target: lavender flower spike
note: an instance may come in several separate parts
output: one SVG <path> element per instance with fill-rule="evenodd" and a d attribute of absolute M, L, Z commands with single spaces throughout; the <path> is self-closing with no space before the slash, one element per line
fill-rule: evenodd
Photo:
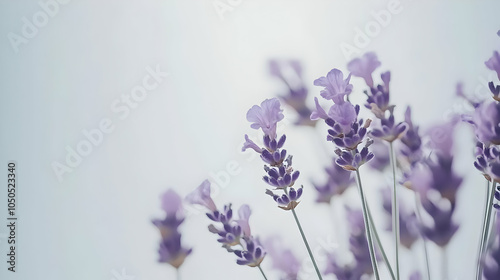
<path fill-rule="evenodd" d="M 273 266 L 276 269 L 280 271 L 282 275 L 281 280 L 298 280 L 298 274 L 301 267 L 301 263 L 292 251 L 283 245 L 280 238 L 276 237 L 272 237 L 264 240 L 264 245 L 268 253 L 272 260 Z"/>
<path fill-rule="evenodd" d="M 361 58 L 356 58 L 349 62 L 347 66 L 348 70 L 355 76 L 363 78 L 369 87 L 373 87 L 373 81 L 372 74 L 376 68 L 378 68 L 381 64 L 377 57 L 375 53 L 369 52 L 364 54 Z"/>
<path fill-rule="evenodd" d="M 183 264 L 186 257 L 191 253 L 192 249 L 186 249 L 181 246 L 181 235 L 177 229 L 184 220 L 182 208 L 182 199 L 172 190 L 168 190 L 162 197 L 162 209 L 166 212 L 166 217 L 162 220 L 156 219 L 151 222 L 158 228 L 162 237 L 159 248 L 159 263 L 167 263 L 178 269 Z"/>
<path fill-rule="evenodd" d="M 483 275 L 485 280 L 491 280 L 500 279 L 500 222 L 498 222 L 498 217 L 500 212 L 496 212 L 494 219 L 497 219 L 495 231 L 490 238 L 494 238 L 494 242 L 492 242 L 492 247 L 490 248 L 483 261 L 484 262 Z"/>
<path fill-rule="evenodd" d="M 280 107 L 280 103 L 276 97 L 271 99 L 267 99 L 262 102 L 260 106 L 255 105 L 248 111 L 246 116 L 248 121 L 252 122 L 251 127 L 255 129 L 261 128 L 265 135 L 267 135 L 272 139 L 276 139 L 276 126 L 278 122 L 282 120 L 284 116 Z"/>

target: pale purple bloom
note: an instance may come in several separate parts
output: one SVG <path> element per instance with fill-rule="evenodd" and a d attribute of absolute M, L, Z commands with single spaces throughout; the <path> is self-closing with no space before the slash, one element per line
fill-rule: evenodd
<path fill-rule="evenodd" d="M 485 62 L 485 64 L 489 69 L 494 71 L 496 72 L 499 79 L 500 79 L 500 54 L 497 52 L 499 51 L 494 51 L 493 55 L 489 60 Z"/>
<path fill-rule="evenodd" d="M 407 131 L 401 139 L 402 145 L 399 151 L 401 155 L 405 158 L 409 165 L 412 166 L 422 159 L 422 141 L 419 132 L 419 127 L 413 124 L 411 117 L 411 109 L 408 105 L 405 115 L 405 122 L 408 127 Z"/>
<path fill-rule="evenodd" d="M 422 278 L 421 273 L 418 271 L 413 272 L 410 276 L 409 279 L 410 280 L 421 280 Z"/>
<path fill-rule="evenodd" d="M 180 196 L 174 191 L 170 189 L 164 193 L 161 198 L 162 205 L 162 209 L 164 210 L 167 215 L 173 215 L 182 214 L 183 209 L 182 208 L 182 200 Z"/>
<path fill-rule="evenodd" d="M 332 119 L 339 124 L 342 128 L 342 132 L 345 134 L 349 132 L 352 124 L 356 121 L 357 117 L 357 113 L 354 106 L 350 102 L 346 102 L 341 104 L 333 104 L 330 109 L 328 115 Z"/>
<path fill-rule="evenodd" d="M 276 237 L 272 237 L 265 240 L 264 245 L 268 254 L 272 260 L 273 268 L 274 268 L 282 272 L 281 280 L 297 280 L 299 271 L 301 267 L 301 263 L 292 251 L 284 246 L 280 238 Z"/>
<path fill-rule="evenodd" d="M 255 129 L 261 128 L 264 134 L 268 135 L 272 139 L 276 139 L 276 127 L 278 122 L 282 120 L 284 116 L 281 109 L 279 100 L 276 97 L 271 99 L 267 99 L 262 102 L 260 106 L 255 105 L 248 111 L 246 116 L 248 121 L 252 122 L 251 127 Z"/>
<path fill-rule="evenodd" d="M 335 104 L 341 104 L 345 102 L 344 97 L 345 96 L 352 92 L 352 85 L 349 83 L 351 75 L 349 74 L 345 80 L 341 71 L 337 69 L 332 69 L 327 75 L 319 78 L 314 81 L 314 85 L 325 87 L 321 92 L 321 96 L 328 100 L 332 100 Z"/>
<path fill-rule="evenodd" d="M 474 165 L 478 170 L 482 172 L 483 176 L 489 181 L 500 182 L 500 153 L 499 149 L 495 146 L 485 146 L 479 141 L 476 146 L 477 151 L 476 152 L 476 159 Z"/>
<path fill-rule="evenodd" d="M 472 117 L 472 122 L 475 127 L 475 133 L 478 140 L 486 144 L 493 143 L 491 144 L 500 145 L 500 103 L 493 101 L 491 102 L 483 102 L 476 108 Z"/>
<path fill-rule="evenodd" d="M 426 134 L 430 137 L 430 144 L 431 148 L 433 148 L 435 152 L 440 153 L 445 157 L 452 157 L 453 142 L 453 138 L 455 127 L 457 122 L 455 119 L 447 123 L 439 124 L 435 125 L 427 130 Z"/>
<path fill-rule="evenodd" d="M 350 171 L 355 171 L 359 169 L 359 167 L 371 160 L 375 155 L 371 152 L 370 152 L 368 148 L 371 144 L 373 140 L 368 140 L 365 145 L 360 152 L 357 148 L 351 151 L 347 150 L 342 151 L 339 149 L 335 150 L 335 153 L 339 156 L 336 160 L 336 163 L 344 169 Z"/>
<path fill-rule="evenodd" d="M 210 183 L 208 180 L 204 180 L 201 185 L 187 196 L 186 199 L 189 203 L 201 205 L 205 207 L 211 211 L 216 211 L 217 209 L 210 195 Z"/>
<path fill-rule="evenodd" d="M 390 165 L 390 153 L 388 145 L 383 140 L 379 139 L 373 139 L 374 141 L 372 145 L 371 144 L 370 149 L 374 155 L 373 159 L 368 163 L 368 166 L 373 169 L 379 171 L 383 171 L 386 167 Z"/>
<path fill-rule="evenodd" d="M 377 57 L 375 53 L 369 52 L 364 54 L 361 58 L 356 58 L 349 62 L 347 66 L 348 70 L 355 76 L 363 78 L 369 87 L 373 87 L 373 81 L 372 74 L 376 68 L 378 68 L 381 64 Z"/>
<path fill-rule="evenodd" d="M 317 97 L 314 97 L 316 108 L 316 110 L 313 110 L 310 116 L 311 120 L 325 119 L 323 120 L 325 120 L 329 118 L 329 117 L 322 107 L 320 105 Z"/>
<path fill-rule="evenodd" d="M 243 205 L 242 205 L 238 211 L 239 220 L 235 220 L 241 228 L 245 236 L 249 237 L 251 236 L 251 232 L 249 224 L 249 218 L 251 214 L 251 210 L 249 206 L 245 204 Z"/>
<path fill-rule="evenodd" d="M 326 274 L 334 274 L 338 280 L 361 280 L 364 273 L 355 264 L 341 265 L 339 259 L 338 261 L 337 255 L 332 253 L 327 255 L 327 267 L 324 272 Z"/>
<path fill-rule="evenodd" d="M 250 139 L 249 139 L 248 135 L 245 134 L 245 142 L 242 148 L 242 150 L 243 152 L 250 148 L 251 149 L 252 149 L 258 153 L 262 153 L 263 150 L 254 142 Z"/>
<path fill-rule="evenodd" d="M 233 252 L 239 257 L 237 260 L 237 264 L 242 265 L 246 265 L 251 267 L 255 267 L 259 265 L 263 260 L 266 254 L 263 248 L 255 239 L 243 237 L 241 246 L 244 248 L 241 250 L 234 250 Z"/>
<path fill-rule="evenodd" d="M 371 136 L 382 139 L 388 142 L 392 142 L 404 136 L 407 126 L 404 122 L 395 123 L 395 119 L 393 114 L 393 110 L 391 107 L 389 118 L 380 118 L 380 128 L 373 128 L 371 132 Z"/>

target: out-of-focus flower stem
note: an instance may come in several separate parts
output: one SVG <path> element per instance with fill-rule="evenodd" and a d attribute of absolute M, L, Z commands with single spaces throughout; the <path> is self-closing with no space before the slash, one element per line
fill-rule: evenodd
<path fill-rule="evenodd" d="M 390 273 L 393 280 L 395 280 L 395 276 L 391 265 L 390 264 L 389 260 L 383 247 L 380 239 L 374 222 L 372 216 L 368 203 L 367 205 L 367 209 L 370 225 L 373 231 L 377 245 L 381 252 L 385 263 Z"/>
<path fill-rule="evenodd" d="M 393 219 L 392 224 L 392 228 L 394 233 L 395 251 L 396 280 L 400 280 L 399 263 L 399 245 L 400 241 L 399 226 L 399 210 L 397 198 L 396 170 L 396 167 L 394 153 L 393 144 L 394 143 L 390 142 L 390 160 L 392 169 L 393 181 L 392 209 L 392 217 Z"/>
<path fill-rule="evenodd" d="M 369 220 L 368 216 L 367 204 L 365 199 L 364 192 L 362 186 L 359 170 L 357 168 L 356 170 L 356 174 L 358 189 L 360 194 L 362 205 L 363 215 L 366 233 L 366 238 L 367 238 L 370 256 L 371 261 L 376 280 L 380 279 L 376 260 L 374 247 L 371 233 L 371 229 Z"/>
<path fill-rule="evenodd" d="M 265 274 L 260 265 L 256 266 L 258 267 L 261 273 L 265 280 L 267 280 L 267 278 Z"/>
<path fill-rule="evenodd" d="M 424 252 L 425 261 L 426 265 L 426 270 L 427 280 L 431 280 L 430 276 L 430 272 L 429 257 L 427 247 L 427 242 L 425 236 L 420 232 L 421 237 L 423 242 Z M 419 196 L 419 194 L 415 192 L 415 203 L 416 213 L 419 224 L 422 224 L 421 208 L 421 204 Z"/>
<path fill-rule="evenodd" d="M 492 183 L 490 188 L 490 184 L 488 181 L 487 188 L 487 202 L 485 206 L 485 212 L 483 222 L 482 234 L 480 244 L 477 269 L 476 279 L 480 280 L 482 275 L 483 261 L 488 241 L 487 241 L 489 233 L 492 205 L 495 192 L 495 183 Z"/>

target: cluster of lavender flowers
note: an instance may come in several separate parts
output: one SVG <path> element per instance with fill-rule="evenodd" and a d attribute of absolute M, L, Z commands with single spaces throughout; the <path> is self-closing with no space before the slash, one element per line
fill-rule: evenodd
<path fill-rule="evenodd" d="M 357 280 L 373 277 L 381 279 L 378 266 L 381 261 L 387 266 L 391 279 L 401 279 L 399 268 L 399 244 L 411 251 L 420 239 L 425 251 L 426 274 L 417 270 L 409 276 L 409 280 L 420 280 L 424 274 L 430 279 L 430 265 L 427 249 L 427 240 L 442 250 L 444 257 L 448 245 L 460 227 L 454 218 L 457 207 L 457 195 L 465 179 L 455 171 L 455 158 L 454 131 L 460 123 L 457 115 L 451 121 L 433 126 L 422 133 L 413 120 L 411 107 L 407 107 L 402 121 L 397 121 L 396 106 L 390 102 L 391 71 L 380 72 L 380 84 L 374 81 L 373 74 L 381 65 L 375 53 L 370 52 L 347 63 L 348 75 L 335 68 L 312 83 L 321 88 L 320 95 L 330 104 L 327 110 L 322 107 L 318 98 L 314 97 L 314 108 L 308 107 L 308 88 L 304 79 L 302 65 L 297 61 L 269 61 L 270 74 L 284 83 L 288 90 L 280 99 L 297 113 L 296 127 L 317 127 L 321 118 L 327 128 L 326 140 L 334 144 L 332 164 L 324 169 L 328 179 L 322 184 L 312 183 L 317 192 L 316 203 L 332 204 L 333 197 L 341 197 L 356 181 L 362 211 L 351 205 L 346 207 L 349 230 L 349 248 L 352 258 L 348 263 L 338 251 L 328 252 L 325 274 L 334 274 L 338 280 Z M 466 97 L 461 86 L 457 86 L 457 95 L 468 99 L 475 112 L 461 116 L 463 120 L 471 124 L 476 137 L 475 168 L 481 172 L 487 183 L 483 225 L 477 261 L 476 279 L 500 279 L 500 223 L 496 223 L 497 213 L 492 213 L 493 208 L 500 208 L 500 87 L 492 81 L 488 84 L 492 95 L 490 100 L 471 101 Z M 255 142 L 246 135 L 242 151 L 250 149 L 258 154 L 264 163 L 263 181 L 268 187 L 265 192 L 274 200 L 278 207 L 292 213 L 318 277 L 322 276 L 295 210 L 303 194 L 304 186 L 295 187 L 301 173 L 292 167 L 292 157 L 285 148 L 286 134 L 278 134 L 278 125 L 284 118 L 279 98 L 271 98 L 249 109 L 246 116 L 251 128 L 263 131 L 262 141 Z M 217 208 L 210 194 L 210 181 L 205 181 L 185 198 L 189 203 L 201 205 L 208 209 L 207 216 L 212 222 L 207 229 L 218 236 L 217 241 L 229 252 L 237 256 L 236 264 L 259 268 L 263 278 L 268 279 L 260 266 L 267 254 L 272 260 L 274 268 L 281 272 L 281 280 L 295 280 L 299 278 L 301 263 L 292 251 L 284 246 L 279 238 L 269 238 L 262 242 L 251 234 L 249 219 L 251 212 L 249 205 L 242 205 L 238 211 L 238 217 L 233 217 L 232 204 L 225 204 L 222 209 Z M 389 261 L 375 223 L 361 182 L 360 167 L 367 163 L 375 170 L 383 173 L 390 164 L 392 168 L 392 192 L 387 187 L 382 192 L 381 205 L 393 222 L 386 229 L 394 233 L 395 261 Z M 162 207 L 166 214 L 165 219 L 152 221 L 161 232 L 160 261 L 179 268 L 192 250 L 182 247 L 179 227 L 184 220 L 181 198 L 171 190 L 163 195 Z M 363 78 L 368 88 L 362 92 L 367 96 L 364 106 L 373 116 L 375 120 L 361 118 L 361 106 L 350 102 L 349 96 L 354 93 L 351 76 Z M 500 54 L 495 51 L 492 57 L 484 64 L 496 73 L 500 81 Z M 403 203 L 405 199 L 396 192 L 399 188 L 415 199 L 413 204 Z M 447 258 L 441 265 L 442 279 L 448 279 Z M 424 210 L 428 219 L 421 218 Z"/>

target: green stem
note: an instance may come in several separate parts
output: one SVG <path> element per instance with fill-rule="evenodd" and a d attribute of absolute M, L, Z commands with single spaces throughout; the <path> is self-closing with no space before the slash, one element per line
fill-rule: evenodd
<path fill-rule="evenodd" d="M 448 280 L 448 263 L 447 256 L 446 247 L 443 247 L 442 250 L 442 264 L 441 262 L 442 270 L 442 279 L 444 280 Z"/>
<path fill-rule="evenodd" d="M 484 209 L 481 229 L 481 236 L 479 241 L 478 254 L 477 262 L 476 267 L 476 280 L 480 280 L 481 277 L 480 272 L 480 268 L 482 260 L 484 239 L 484 233 L 486 229 L 486 214 L 488 210 L 488 203 L 490 195 L 490 183 L 491 182 L 487 181 L 486 188 L 486 193 L 485 198 L 486 202 L 484 206 Z"/>
<path fill-rule="evenodd" d="M 367 205 L 364 194 L 361 181 L 360 174 L 358 169 L 356 169 L 356 175 L 358 188 L 360 195 L 362 204 L 364 223 L 365 226 L 366 236 L 368 243 L 369 250 L 371 262 L 376 279 L 379 280 L 380 278 L 376 261 L 374 249 L 373 242 L 371 234 L 371 230 L 370 223 L 368 219 L 368 214 Z"/>
<path fill-rule="evenodd" d="M 395 277 L 394 273 L 387 256 L 385 251 L 383 247 L 380 239 L 374 222 L 372 216 L 368 203 L 367 206 L 368 214 L 370 225 L 373 231 L 377 245 L 382 254 L 384 260 L 393 280 L 395 279 Z"/>
<path fill-rule="evenodd" d="M 177 280 L 181 280 L 181 275 L 178 267 L 176 270 L 176 276 Z"/>
<path fill-rule="evenodd" d="M 400 240 L 399 217 L 399 208 L 397 198 L 396 170 L 396 166 L 395 162 L 393 145 L 390 141 L 390 160 L 392 169 L 393 181 L 392 209 L 392 216 L 393 220 L 392 223 L 394 235 L 395 249 L 396 275 L 398 280 L 400 279 L 399 262 L 399 246 Z"/>
<path fill-rule="evenodd" d="M 256 266 L 258 267 L 261 273 L 265 280 L 267 280 L 267 278 L 265 274 L 260 265 Z"/>
<path fill-rule="evenodd" d="M 309 255 L 317 274 L 319 279 L 322 280 L 322 277 L 320 272 L 313 255 L 307 240 L 300 223 L 298 218 L 294 209 L 292 207 L 292 211 L 294 218 L 299 230 L 306 247 Z"/>
<path fill-rule="evenodd" d="M 421 231 L 420 233 L 423 243 L 425 259 L 426 266 L 427 280 L 430 280 L 430 272 L 429 257 L 427 247 L 427 242 L 425 237 Z M 417 219 L 418 219 L 420 225 L 424 224 L 422 219 L 421 212 L 421 204 L 418 193 L 415 192 L 415 203 Z"/>
<path fill-rule="evenodd" d="M 491 213 L 495 191 L 495 183 L 492 183 L 491 188 L 492 189 L 488 188 L 490 192 L 487 203 L 486 207 L 485 220 L 482 237 L 481 240 L 481 246 L 479 258 L 479 267 L 477 276 L 478 278 L 479 280 L 482 274 L 483 264 L 484 255 L 486 254 L 486 246 L 488 242 L 488 236 L 490 227 Z"/>

